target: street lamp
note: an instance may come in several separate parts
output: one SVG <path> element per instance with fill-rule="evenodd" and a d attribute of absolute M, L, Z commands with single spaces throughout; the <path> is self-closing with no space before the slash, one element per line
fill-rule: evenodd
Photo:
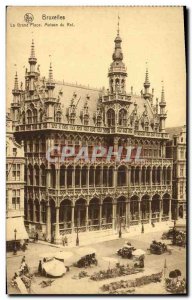
<path fill-rule="evenodd" d="M 77 233 L 76 242 L 76 246 L 79 246 L 79 240 L 78 229 L 79 231 L 78 224 L 78 219 L 77 221 Z"/>
<path fill-rule="evenodd" d="M 122 236 L 122 232 L 121 227 L 122 218 L 120 216 L 119 221 L 119 238 L 123 237 Z"/>
<path fill-rule="evenodd" d="M 15 228 L 14 233 L 14 239 L 15 237 L 14 245 L 13 254 L 16 255 L 17 253 L 16 241 L 16 237 L 17 231 Z"/>

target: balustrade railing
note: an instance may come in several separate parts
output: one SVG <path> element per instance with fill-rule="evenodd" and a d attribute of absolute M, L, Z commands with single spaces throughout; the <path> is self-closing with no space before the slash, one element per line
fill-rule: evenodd
<path fill-rule="evenodd" d="M 107 224 L 102 224 L 101 227 L 102 230 L 111 229 L 112 229 L 112 223 L 105 223 Z"/>

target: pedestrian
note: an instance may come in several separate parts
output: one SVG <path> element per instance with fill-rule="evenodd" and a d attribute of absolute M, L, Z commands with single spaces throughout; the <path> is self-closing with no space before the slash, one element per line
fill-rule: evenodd
<path fill-rule="evenodd" d="M 42 263 L 40 259 L 39 261 L 38 272 L 41 276 L 42 272 Z"/>
<path fill-rule="evenodd" d="M 141 233 L 144 233 L 144 224 L 142 222 L 142 226 Z"/>
<path fill-rule="evenodd" d="M 35 237 L 35 238 L 38 243 L 38 232 L 36 232 Z"/>
<path fill-rule="evenodd" d="M 66 235 L 65 238 L 65 246 L 68 246 L 68 239 Z"/>
<path fill-rule="evenodd" d="M 24 261 L 25 263 L 25 257 L 24 255 L 21 261 L 21 265 Z"/>
<path fill-rule="evenodd" d="M 63 234 L 62 239 L 62 245 L 65 246 L 65 236 Z"/>

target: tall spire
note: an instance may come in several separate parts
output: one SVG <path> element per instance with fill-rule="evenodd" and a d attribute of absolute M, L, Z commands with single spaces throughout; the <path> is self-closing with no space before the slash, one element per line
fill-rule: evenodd
<path fill-rule="evenodd" d="M 19 90 L 18 82 L 18 78 L 17 73 L 16 71 L 15 77 L 14 86 L 14 90 L 17 91 Z"/>
<path fill-rule="evenodd" d="M 28 60 L 28 61 L 30 65 L 30 72 L 33 73 L 35 72 L 35 66 L 37 62 L 37 60 L 35 56 L 35 50 L 34 41 L 32 38 L 31 51 L 30 56 Z"/>
<path fill-rule="evenodd" d="M 35 48 L 34 41 L 32 38 L 31 50 L 31 54 L 30 58 L 35 58 Z"/>
<path fill-rule="evenodd" d="M 164 83 L 162 80 L 162 85 L 161 98 L 161 102 L 164 103 L 165 101 L 165 96 L 164 87 Z"/>
<path fill-rule="evenodd" d="M 150 86 L 149 77 L 148 66 L 146 61 L 146 70 L 145 77 L 144 88 L 149 88 Z"/>
<path fill-rule="evenodd" d="M 49 74 L 49 82 L 53 82 L 53 74 L 52 65 L 50 61 Z"/>
<path fill-rule="evenodd" d="M 120 18 L 118 14 L 118 18 L 117 29 L 117 34 L 119 37 L 119 28 Z"/>

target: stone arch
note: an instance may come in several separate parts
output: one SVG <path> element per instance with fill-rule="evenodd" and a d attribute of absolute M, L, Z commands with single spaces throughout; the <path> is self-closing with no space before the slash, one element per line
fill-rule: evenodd
<path fill-rule="evenodd" d="M 62 225 L 61 227 L 64 229 L 71 228 L 72 226 L 71 222 L 72 216 L 72 204 L 71 200 L 67 199 L 65 199 L 60 202 L 59 211 L 59 222 L 63 224 Z"/>
<path fill-rule="evenodd" d="M 79 200 L 76 200 L 75 204 L 74 215 L 74 221 L 76 228 L 77 226 L 82 227 L 86 226 L 86 207 L 87 203 L 85 199 L 81 198 L 77 199 Z"/>
<path fill-rule="evenodd" d="M 143 195 L 143 197 L 141 199 L 141 219 L 144 220 L 149 219 L 149 213 L 150 215 L 149 208 L 149 195 Z"/>
<path fill-rule="evenodd" d="M 135 195 L 133 195 L 130 199 L 130 214 L 131 220 L 139 220 L 139 197 Z"/>
<path fill-rule="evenodd" d="M 164 216 L 168 216 L 169 214 L 170 203 L 171 199 L 169 194 L 167 193 L 165 193 L 162 198 L 163 204 L 162 202 L 163 206 L 163 214 Z"/>
<path fill-rule="evenodd" d="M 117 217 L 124 217 L 125 219 L 126 213 L 126 197 L 124 196 L 120 196 L 117 200 Z"/>
<path fill-rule="evenodd" d="M 88 213 L 89 225 L 99 225 L 100 213 L 100 202 L 99 198 L 95 197 L 93 198 L 89 201 L 89 211 Z"/>
<path fill-rule="evenodd" d="M 112 202 L 113 202 L 111 197 L 107 197 L 103 200 L 102 209 L 102 214 L 103 222 L 104 224 L 111 223 L 112 223 Z"/>

